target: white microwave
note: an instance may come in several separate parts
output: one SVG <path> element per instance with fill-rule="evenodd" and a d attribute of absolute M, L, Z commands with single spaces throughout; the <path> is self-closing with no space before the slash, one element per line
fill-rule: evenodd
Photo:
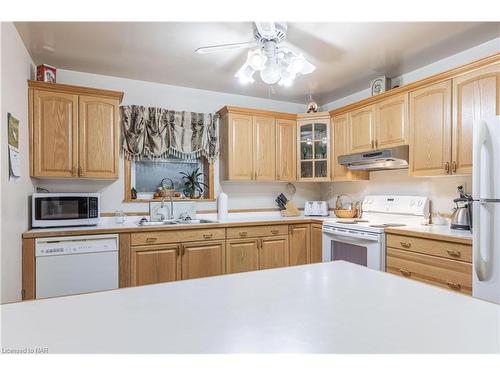
<path fill-rule="evenodd" d="M 100 193 L 34 193 L 32 196 L 32 228 L 51 227 L 84 226 L 98 225 L 100 218 Z"/>

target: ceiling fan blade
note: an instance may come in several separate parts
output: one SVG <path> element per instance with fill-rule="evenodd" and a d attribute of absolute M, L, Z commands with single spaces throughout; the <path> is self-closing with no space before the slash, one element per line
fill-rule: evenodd
<path fill-rule="evenodd" d="M 274 22 L 255 22 L 256 27 L 259 33 L 262 38 L 271 40 L 272 39 L 276 37 L 276 27 Z"/>
<path fill-rule="evenodd" d="M 195 52 L 201 54 L 207 54 L 212 53 L 229 50 L 246 48 L 256 46 L 256 42 L 254 41 L 249 41 L 251 42 L 236 43 L 228 44 L 224 44 L 211 46 L 207 46 L 198 48 Z"/>

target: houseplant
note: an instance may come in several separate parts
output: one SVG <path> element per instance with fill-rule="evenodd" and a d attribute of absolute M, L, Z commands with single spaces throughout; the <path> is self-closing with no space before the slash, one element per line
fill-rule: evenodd
<path fill-rule="evenodd" d="M 200 176 L 204 176 L 197 167 L 195 170 L 190 173 L 180 172 L 182 176 L 181 180 L 184 184 L 184 188 L 183 192 L 186 197 L 192 199 L 197 199 L 201 197 L 205 189 L 209 186 L 200 180 Z"/>

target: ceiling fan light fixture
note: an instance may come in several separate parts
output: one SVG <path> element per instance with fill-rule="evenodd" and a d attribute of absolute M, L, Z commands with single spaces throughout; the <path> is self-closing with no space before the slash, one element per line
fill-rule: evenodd
<path fill-rule="evenodd" d="M 305 60 L 303 56 L 304 55 L 300 55 L 293 57 L 290 61 L 289 68 L 288 68 L 290 72 L 292 72 L 296 74 L 299 73 L 301 73 L 305 65 Z"/>
<path fill-rule="evenodd" d="M 278 82 L 281 78 L 281 69 L 279 64 L 275 61 L 268 60 L 265 65 L 264 69 L 260 71 L 260 76 L 261 78 L 265 83 L 270 85 L 278 83 Z"/>
<path fill-rule="evenodd" d="M 262 52 L 260 48 L 255 50 L 251 51 L 248 52 L 247 59 L 247 64 L 255 70 L 262 70 L 266 64 L 267 58 Z"/>
<path fill-rule="evenodd" d="M 239 81 L 242 84 L 254 83 L 255 81 L 253 77 L 254 72 L 255 74 L 255 69 L 252 68 L 249 64 L 245 63 L 238 71 L 235 75 L 236 79 L 237 77 Z"/>

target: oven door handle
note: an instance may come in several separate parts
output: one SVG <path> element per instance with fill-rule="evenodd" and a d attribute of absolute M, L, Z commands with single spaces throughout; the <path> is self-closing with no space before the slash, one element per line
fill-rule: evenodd
<path fill-rule="evenodd" d="M 377 242 L 379 238 L 378 239 L 379 236 L 375 234 L 370 234 L 365 236 L 361 236 L 357 234 L 348 233 L 344 232 L 339 233 L 338 231 L 332 231 L 327 229 L 323 229 L 323 233 L 329 234 L 334 236 L 335 238 L 340 240 L 344 238 L 351 240 L 353 239 L 363 241 L 373 241 Z"/>

